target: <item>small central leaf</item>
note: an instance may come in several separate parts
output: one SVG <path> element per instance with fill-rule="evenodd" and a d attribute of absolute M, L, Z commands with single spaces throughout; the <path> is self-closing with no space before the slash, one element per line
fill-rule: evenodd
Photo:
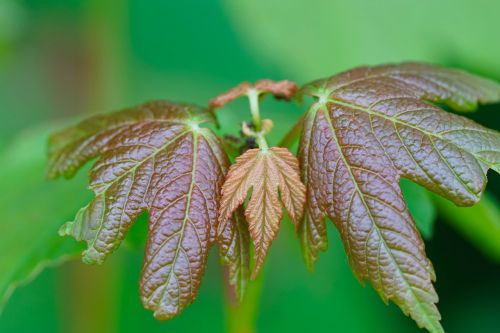
<path fill-rule="evenodd" d="M 286 148 L 273 147 L 265 150 L 252 148 L 236 159 L 236 163 L 231 166 L 222 189 L 222 195 L 219 216 L 219 235 L 224 231 L 231 215 L 244 201 L 251 189 L 251 196 L 245 211 L 246 218 L 255 248 L 255 264 L 251 278 L 255 278 L 262 266 L 270 246 L 276 236 L 282 216 L 282 204 L 294 222 L 298 224 L 302 215 L 305 198 L 305 187 L 300 181 L 298 161 Z"/>

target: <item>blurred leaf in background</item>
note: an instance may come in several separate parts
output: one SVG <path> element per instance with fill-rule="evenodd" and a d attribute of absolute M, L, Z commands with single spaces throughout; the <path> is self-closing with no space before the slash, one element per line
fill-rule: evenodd
<path fill-rule="evenodd" d="M 21 36 L 25 19 L 23 9 L 16 0 L 0 0 L 0 67 L 2 67 L 2 63 L 8 55 L 14 43 L 16 43 Z"/>
<path fill-rule="evenodd" d="M 67 182 L 47 183 L 44 174 L 46 159 L 45 143 L 50 129 L 33 129 L 28 133 L 23 133 L 10 145 L 8 149 L 0 154 L 0 183 L 2 187 L 0 194 L 0 210 L 1 214 L 0 225 L 1 235 L 0 254 L 0 310 L 6 303 L 8 298 L 18 285 L 26 283 L 45 267 L 54 265 L 78 255 L 82 248 L 81 244 L 59 237 L 57 233 L 62 221 L 71 220 L 74 215 L 74 209 L 91 197 L 90 192 L 85 189 L 85 173 L 79 175 L 74 182 Z"/>
<path fill-rule="evenodd" d="M 432 196 L 439 213 L 443 218 L 447 222 L 455 228 L 468 240 L 481 251 L 490 258 L 500 263 L 500 207 L 496 198 L 486 193 L 479 203 L 471 207 L 457 207 L 452 203 L 445 199 L 436 195 Z"/>
<path fill-rule="evenodd" d="M 297 80 L 311 80 L 364 64 L 376 64 L 409 60 L 427 61 L 448 65 L 458 65 L 492 77 L 500 78 L 500 46 L 497 42 L 500 29 L 500 21 L 497 16 L 500 9 L 500 2 L 487 0 L 467 1 L 447 0 L 435 1 L 431 0 L 413 1 L 387 0 L 370 1 L 362 0 L 323 0 L 295 1 L 263 0 L 240 1 L 222 0 L 235 27 L 243 39 L 247 40 L 250 52 L 256 56 L 267 59 Z"/>
<path fill-rule="evenodd" d="M 428 240 L 432 238 L 434 226 L 434 224 L 437 218 L 437 214 L 436 209 L 432 201 L 430 192 L 424 188 L 409 180 L 403 178 L 401 181 L 401 186 L 405 201 L 411 214 L 414 219 L 418 229 L 422 235 L 423 238 Z"/>

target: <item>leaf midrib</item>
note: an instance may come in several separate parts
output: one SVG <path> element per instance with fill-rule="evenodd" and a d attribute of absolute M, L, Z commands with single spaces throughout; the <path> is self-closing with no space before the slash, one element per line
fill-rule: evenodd
<path fill-rule="evenodd" d="M 187 198 L 186 209 L 180 232 L 179 240 L 174 257 L 171 264 L 170 263 L 171 268 L 168 275 L 165 280 L 166 282 L 157 303 L 157 307 L 156 312 L 160 308 L 160 304 L 167 290 L 170 279 L 174 271 L 174 268 L 177 262 L 179 252 L 182 247 L 182 242 L 184 237 L 184 233 L 187 222 L 189 219 L 191 204 L 192 192 L 194 188 L 195 182 L 197 165 L 198 145 L 198 136 L 197 132 L 192 132 L 193 138 L 193 154 L 192 161 L 191 180 L 189 189 L 187 194 Z M 192 276 L 191 269 L 191 265 L 188 261 L 188 265 L 190 273 L 190 294 L 192 295 L 193 291 Z M 177 305 L 179 308 L 181 295 L 179 291 L 179 293 Z M 196 227 L 193 226 L 196 233 L 197 233 Z M 202 246 L 201 242 L 199 246 Z"/>

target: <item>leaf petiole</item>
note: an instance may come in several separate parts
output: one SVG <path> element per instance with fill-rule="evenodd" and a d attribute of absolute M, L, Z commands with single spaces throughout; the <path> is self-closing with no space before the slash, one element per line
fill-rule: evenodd
<path fill-rule="evenodd" d="M 261 129 L 260 108 L 259 110 L 259 99 L 260 91 L 254 88 L 249 88 L 246 94 L 249 100 L 250 107 L 250 111 L 252 116 L 252 121 L 256 132 L 259 132 Z"/>
<path fill-rule="evenodd" d="M 243 133 L 248 136 L 254 137 L 259 148 L 264 151 L 267 151 L 269 147 L 266 140 L 265 135 L 270 129 L 272 126 L 272 121 L 270 126 L 264 126 L 268 128 L 263 128 L 263 121 L 261 119 L 260 115 L 259 100 L 259 96 L 262 92 L 254 88 L 249 88 L 246 93 L 249 100 L 250 110 L 252 118 L 252 123 L 254 130 L 249 130 L 248 127 L 246 129 L 244 123 Z"/>
<path fill-rule="evenodd" d="M 269 148 L 267 142 L 263 133 L 261 132 L 259 132 L 255 138 L 257 144 L 262 151 L 267 151 Z"/>

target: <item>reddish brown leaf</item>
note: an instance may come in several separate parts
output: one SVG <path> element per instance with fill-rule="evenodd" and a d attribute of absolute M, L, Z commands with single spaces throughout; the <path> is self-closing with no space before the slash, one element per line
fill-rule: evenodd
<path fill-rule="evenodd" d="M 240 303 L 243 299 L 249 278 L 249 266 L 250 262 L 249 253 L 249 234 L 248 227 L 245 220 L 242 209 L 237 209 L 232 218 L 224 226 L 218 238 L 221 259 L 223 263 L 228 266 L 228 281 L 233 289 L 232 293 Z"/>
<path fill-rule="evenodd" d="M 265 80 L 257 81 L 255 84 L 244 82 L 224 93 L 216 97 L 209 102 L 209 107 L 213 109 L 222 107 L 226 104 L 242 96 L 246 95 L 249 90 L 253 89 L 257 91 L 261 94 L 270 93 L 277 99 L 281 99 L 290 100 L 294 96 L 297 91 L 297 84 L 287 80 L 279 81 Z"/>
<path fill-rule="evenodd" d="M 61 233 L 71 235 L 78 240 L 86 240 L 88 247 L 83 256 L 85 263 L 100 263 L 117 248 L 138 215 L 145 210 L 149 211 L 149 234 L 140 286 L 142 299 L 145 307 L 154 311 L 157 319 L 168 319 L 176 315 L 195 298 L 204 270 L 210 244 L 215 237 L 215 226 L 220 189 L 228 162 L 217 138 L 209 129 L 198 127 L 202 123 L 213 120 L 213 115 L 204 109 L 188 105 L 179 105 L 166 102 L 152 102 L 128 110 L 92 118 L 51 138 L 49 177 L 70 176 L 83 164 L 94 157 L 100 157 L 90 171 L 90 186 L 96 195 L 95 199 L 78 213 L 74 222 L 69 222 L 61 229 Z"/>
<path fill-rule="evenodd" d="M 252 194 L 245 211 L 245 215 L 248 222 L 251 236 L 255 247 L 255 266 L 252 273 L 254 279 L 262 266 L 269 248 L 277 233 L 282 215 L 282 208 L 279 198 L 281 198 L 281 202 L 294 222 L 298 223 L 301 217 L 305 200 L 305 187 L 300 181 L 297 159 L 285 148 L 274 147 L 269 149 L 251 149 L 236 159 L 236 163 L 231 166 L 222 189 L 222 195 L 219 213 L 219 235 L 225 230 L 228 220 L 236 209 L 243 203 L 250 190 Z"/>
<path fill-rule="evenodd" d="M 426 257 L 423 242 L 405 205 L 399 184 L 400 176 L 406 177 L 447 198 L 459 205 L 470 205 L 478 201 L 486 185 L 486 172 L 489 167 L 499 172 L 500 154 L 500 133 L 485 128 L 463 117 L 446 112 L 426 101 L 445 104 L 457 110 L 467 111 L 475 108 L 479 103 L 500 101 L 500 85 L 460 71 L 442 69 L 434 66 L 418 64 L 403 64 L 374 67 L 363 67 L 306 85 L 302 92 L 318 98 L 307 113 L 299 151 L 303 181 L 307 186 L 308 209 L 299 231 L 302 239 L 307 262 L 314 262 L 318 252 L 326 247 L 325 215 L 334 221 L 341 234 L 352 268 L 360 280 L 369 280 L 385 302 L 391 299 L 421 326 L 432 332 L 442 332 L 439 313 L 435 305 L 438 299 L 431 282 L 436 278 L 431 263 Z"/>

